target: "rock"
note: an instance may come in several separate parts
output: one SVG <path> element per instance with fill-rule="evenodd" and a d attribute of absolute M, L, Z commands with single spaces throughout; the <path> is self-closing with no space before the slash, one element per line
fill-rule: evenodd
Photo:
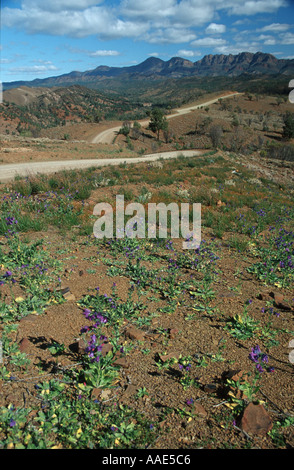
<path fill-rule="evenodd" d="M 233 386 L 234 385 L 227 385 L 226 381 L 229 379 L 235 382 L 243 383 L 247 381 L 248 381 L 248 373 L 242 370 L 231 370 L 233 371 L 228 371 L 223 374 L 222 378 L 224 381 L 224 393 L 226 397 L 231 391 L 233 393 L 236 398 L 245 399 L 246 399 L 246 395 L 239 389 L 238 388 Z"/>
<path fill-rule="evenodd" d="M 217 391 L 217 385 L 215 384 L 208 384 L 204 385 L 204 388 L 203 388 L 206 393 L 216 393 Z"/>
<path fill-rule="evenodd" d="M 20 322 L 19 323 L 33 322 L 36 321 L 37 317 L 38 316 L 34 314 L 30 314 L 26 316 L 21 318 Z"/>
<path fill-rule="evenodd" d="M 25 337 L 20 341 L 19 346 L 19 348 L 20 352 L 24 352 L 29 348 L 30 344 L 30 342 L 27 337 Z"/>
<path fill-rule="evenodd" d="M 272 299 L 272 298 L 270 294 L 271 293 L 266 292 L 262 292 L 256 297 L 260 300 L 265 301 L 271 301 Z"/>
<path fill-rule="evenodd" d="M 227 205 L 225 203 L 220 200 L 218 200 L 216 204 L 219 208 L 220 207 Z"/>
<path fill-rule="evenodd" d="M 99 400 L 102 390 L 101 388 L 93 388 L 92 392 L 91 393 L 91 398 L 94 400 Z"/>
<path fill-rule="evenodd" d="M 282 310 L 286 310 L 291 311 L 292 309 L 292 307 L 284 300 L 284 296 L 281 294 L 274 294 L 274 302 L 276 307 L 282 309 Z"/>
<path fill-rule="evenodd" d="M 130 397 L 136 394 L 137 392 L 137 387 L 135 385 L 129 384 L 124 392 L 124 397 Z"/>
<path fill-rule="evenodd" d="M 179 357 L 179 354 L 177 353 L 169 353 L 171 354 L 167 354 L 159 355 L 160 360 L 163 362 L 164 362 L 168 361 L 172 359 L 176 359 L 176 361 Z"/>
<path fill-rule="evenodd" d="M 250 403 L 245 409 L 241 421 L 241 429 L 248 434 L 253 434 L 264 435 L 269 432 L 272 428 L 273 424 L 271 419 L 263 406 L 264 405 Z"/>
<path fill-rule="evenodd" d="M 112 392 L 112 390 L 106 389 L 105 389 L 101 391 L 100 396 L 102 400 L 108 400 Z"/>
<path fill-rule="evenodd" d="M 63 293 L 63 297 L 68 301 L 75 301 L 76 299 L 76 297 L 70 292 L 68 292 L 64 294 Z"/>
<path fill-rule="evenodd" d="M 101 352 L 102 356 L 106 356 L 109 352 L 113 350 L 113 345 L 110 343 L 106 342 L 102 344 L 102 347 Z"/>
<path fill-rule="evenodd" d="M 134 327 L 130 326 L 132 327 L 127 328 L 125 335 L 126 337 L 136 341 L 142 341 L 144 338 L 145 334 L 143 331 L 139 330 Z"/>
<path fill-rule="evenodd" d="M 69 293 L 70 293 L 70 291 L 69 287 L 64 287 L 66 288 L 61 288 L 61 289 L 60 291 L 63 296 L 64 296 Z"/>
<path fill-rule="evenodd" d="M 122 357 L 117 359 L 113 362 L 113 365 L 118 366 L 124 368 L 128 368 L 129 366 L 129 362 L 126 357 Z"/>
<path fill-rule="evenodd" d="M 170 328 L 169 335 L 170 339 L 174 339 L 177 335 L 179 333 L 178 329 L 174 328 L 172 328 L 171 330 Z"/>
<path fill-rule="evenodd" d="M 91 334 L 88 334 L 81 338 L 78 338 L 74 343 L 70 345 L 70 349 L 75 352 L 79 354 L 85 354 L 86 352 L 86 348 L 88 347 L 88 343 L 91 339 Z"/>
<path fill-rule="evenodd" d="M 206 411 L 202 405 L 200 403 L 196 402 L 195 404 L 194 402 L 193 408 L 194 412 L 201 417 L 205 417 L 207 416 L 207 412 Z"/>

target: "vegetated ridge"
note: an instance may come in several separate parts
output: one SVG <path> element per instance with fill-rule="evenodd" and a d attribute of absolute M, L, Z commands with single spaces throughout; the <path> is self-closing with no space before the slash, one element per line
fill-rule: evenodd
<path fill-rule="evenodd" d="M 101 65 L 94 69 L 85 72 L 73 71 L 69 73 L 43 79 L 35 79 L 31 81 L 25 81 L 3 82 L 3 88 L 4 90 L 21 86 L 28 86 L 32 87 L 41 86 L 63 86 L 75 84 L 83 84 L 87 86 L 94 86 L 98 82 L 107 78 L 127 77 L 128 78 L 147 78 L 151 79 L 166 78 L 179 78 L 193 76 L 228 76 L 233 77 L 238 76 L 244 73 L 256 75 L 261 74 L 278 74 L 291 75 L 294 70 L 294 60 L 286 59 L 278 59 L 271 54 L 259 52 L 255 53 L 243 52 L 236 55 L 214 55 L 210 54 L 195 62 L 190 61 L 179 57 L 174 57 L 167 61 L 154 57 L 150 57 L 143 62 L 137 65 L 128 67 L 112 67 Z"/>

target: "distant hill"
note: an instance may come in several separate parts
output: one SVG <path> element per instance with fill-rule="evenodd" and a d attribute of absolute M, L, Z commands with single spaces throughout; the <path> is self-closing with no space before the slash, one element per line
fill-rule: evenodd
<path fill-rule="evenodd" d="M 28 81 L 3 82 L 3 90 L 24 86 L 31 87 L 47 87 L 60 86 L 81 85 L 93 88 L 98 87 L 100 81 L 107 79 L 124 79 L 128 80 L 137 79 L 165 79 L 172 78 L 216 76 L 235 77 L 239 76 L 243 74 L 248 74 L 257 76 L 262 74 L 273 75 L 281 74 L 287 76 L 294 75 L 294 59 L 278 59 L 271 54 L 259 52 L 255 53 L 245 52 L 235 55 L 230 54 L 228 55 L 206 55 L 200 60 L 193 62 L 179 57 L 175 57 L 167 61 L 152 57 L 137 65 L 128 67 L 117 67 L 99 66 L 95 69 L 83 72 L 75 71 L 63 75 Z"/>

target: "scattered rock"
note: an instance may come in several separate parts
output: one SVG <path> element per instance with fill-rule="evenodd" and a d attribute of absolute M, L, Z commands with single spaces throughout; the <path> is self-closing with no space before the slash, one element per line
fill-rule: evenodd
<path fill-rule="evenodd" d="M 113 362 L 113 365 L 118 366 L 124 368 L 128 368 L 129 366 L 129 362 L 126 357 L 122 357 L 117 359 Z"/>
<path fill-rule="evenodd" d="M 129 384 L 124 392 L 124 397 L 130 397 L 136 394 L 137 392 L 137 387 L 135 385 Z"/>
<path fill-rule="evenodd" d="M 141 341 L 144 339 L 145 333 L 141 330 L 136 329 L 136 328 L 132 326 L 128 328 L 127 328 L 125 332 L 125 335 L 126 337 L 136 341 Z"/>
<path fill-rule="evenodd" d="M 177 335 L 179 332 L 179 330 L 175 328 L 171 328 L 173 329 L 170 329 L 169 334 L 170 339 L 174 339 Z"/>
<path fill-rule="evenodd" d="M 20 322 L 18 323 L 34 322 L 36 321 L 37 317 L 37 315 L 31 314 L 30 314 L 26 316 L 21 318 Z"/>
<path fill-rule="evenodd" d="M 220 200 L 218 200 L 216 204 L 218 207 L 221 207 L 226 205 L 226 203 L 225 203 Z"/>
<path fill-rule="evenodd" d="M 263 406 L 264 405 L 250 403 L 245 409 L 241 421 L 241 429 L 249 434 L 254 434 L 263 435 L 267 433 L 271 430 L 273 425 L 271 419 Z"/>
<path fill-rule="evenodd" d="M 78 338 L 74 343 L 70 345 L 70 349 L 75 352 L 79 354 L 84 354 L 86 353 L 86 349 L 88 346 L 88 341 L 92 340 L 91 339 L 91 335 L 89 334 L 81 338 Z"/>
<path fill-rule="evenodd" d="M 228 379 L 233 381 L 236 382 L 242 383 L 248 381 L 248 373 L 242 370 L 233 370 L 235 371 L 230 371 L 226 372 L 223 376 L 223 379 L 227 380 Z M 245 399 L 247 398 L 245 394 L 238 388 L 231 385 L 227 386 L 225 382 L 225 395 L 228 395 L 229 392 L 232 392 L 236 398 L 241 399 Z"/>
<path fill-rule="evenodd" d="M 165 362 L 172 359 L 177 359 L 179 358 L 179 354 L 177 353 L 169 353 L 171 354 L 167 354 L 159 355 L 160 360 L 163 362 Z"/>
<path fill-rule="evenodd" d="M 272 298 L 270 294 L 271 293 L 266 292 L 262 292 L 256 297 L 260 300 L 265 301 L 271 301 L 272 299 Z"/>
<path fill-rule="evenodd" d="M 24 352 L 29 348 L 30 344 L 30 342 L 27 337 L 25 337 L 20 341 L 19 346 L 19 348 L 20 352 Z"/>
<path fill-rule="evenodd" d="M 193 409 L 197 415 L 198 415 L 202 417 L 206 417 L 207 416 L 207 412 L 206 411 L 202 405 L 200 403 L 196 402 L 197 403 L 194 403 Z"/>
<path fill-rule="evenodd" d="M 63 297 L 68 301 L 75 301 L 76 299 L 76 297 L 70 292 L 68 292 L 64 294 L 63 293 Z"/>
<path fill-rule="evenodd" d="M 101 352 L 102 356 L 106 356 L 109 352 L 113 350 L 113 346 L 112 344 L 108 342 L 104 342 L 102 345 L 102 347 Z"/>
<path fill-rule="evenodd" d="M 93 388 L 92 392 L 91 393 L 91 398 L 94 400 L 99 400 L 100 398 L 100 397 L 102 390 L 101 388 Z"/>
<path fill-rule="evenodd" d="M 110 395 L 111 395 L 112 391 L 108 389 L 105 389 L 101 391 L 100 396 L 102 400 L 106 400 L 109 399 Z"/>
<path fill-rule="evenodd" d="M 292 307 L 284 300 L 284 296 L 281 294 L 274 294 L 274 302 L 276 307 L 279 308 L 283 310 L 291 311 L 292 309 Z"/>
<path fill-rule="evenodd" d="M 207 393 L 213 393 L 217 392 L 217 385 L 215 384 L 205 384 L 203 388 L 203 390 Z"/>

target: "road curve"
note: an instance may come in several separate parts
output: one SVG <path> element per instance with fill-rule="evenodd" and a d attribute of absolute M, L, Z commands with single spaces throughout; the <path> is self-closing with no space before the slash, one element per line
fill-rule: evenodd
<path fill-rule="evenodd" d="M 200 108 L 204 106 L 208 106 L 220 100 L 220 99 L 224 99 L 229 98 L 233 96 L 243 94 L 239 92 L 234 92 L 226 95 L 221 95 L 215 98 L 205 102 L 195 105 L 183 108 L 176 109 L 174 113 L 166 116 L 167 119 L 171 119 L 191 112 L 192 111 Z M 102 132 L 97 135 L 92 139 L 91 143 L 104 143 L 111 144 L 122 126 L 118 126 L 116 127 L 110 128 Z M 149 123 L 149 120 L 142 120 L 144 121 L 139 121 L 142 127 L 147 127 Z"/>
<path fill-rule="evenodd" d="M 201 155 L 204 151 L 194 150 L 187 150 L 185 151 L 174 151 L 151 154 L 138 157 L 129 158 L 101 159 L 68 160 L 62 161 L 31 162 L 25 163 L 8 164 L 0 165 L 0 181 L 3 182 L 14 180 L 16 176 L 24 177 L 28 176 L 32 176 L 40 174 L 47 174 L 59 172 L 63 170 L 80 169 L 85 169 L 91 167 L 101 167 L 103 166 L 136 163 L 157 161 L 160 158 L 165 159 L 176 158 L 181 155 L 188 157 L 191 157 Z"/>

